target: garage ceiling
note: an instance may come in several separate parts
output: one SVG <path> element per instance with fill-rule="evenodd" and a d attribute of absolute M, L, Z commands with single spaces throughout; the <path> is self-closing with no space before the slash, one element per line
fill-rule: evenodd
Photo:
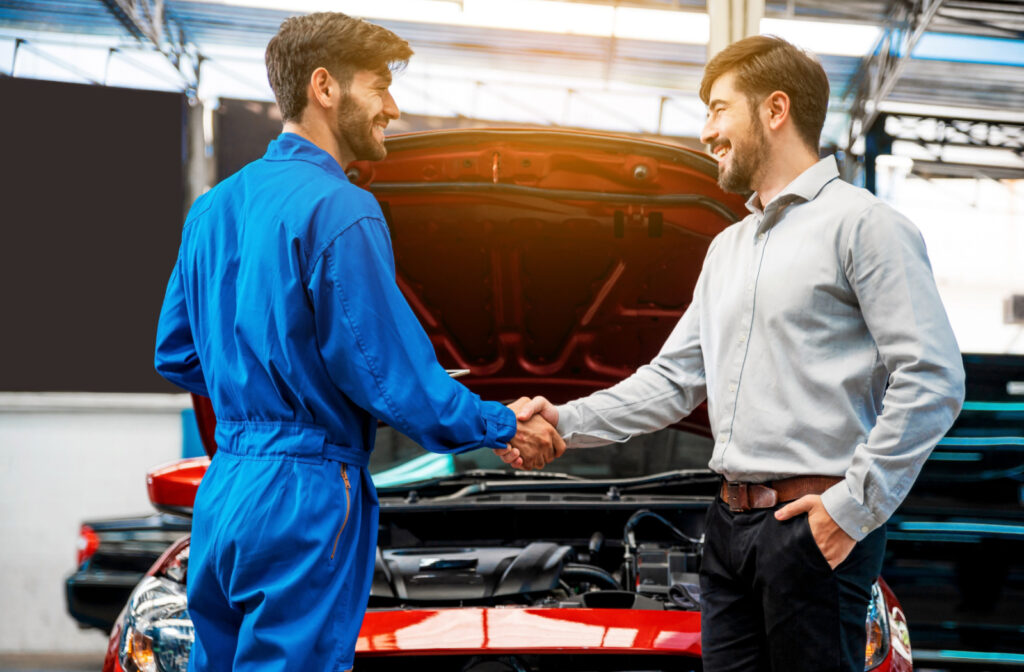
<path fill-rule="evenodd" d="M 900 62 L 899 76 L 879 109 L 926 116 L 935 115 L 1010 124 L 1024 124 L 1024 3 L 1020 0 L 944 0 L 939 4 L 912 56 Z M 578 80 L 598 89 L 615 82 L 644 87 L 667 98 L 694 96 L 706 58 L 706 46 L 604 36 L 572 35 L 408 21 L 374 19 L 408 39 L 419 56 L 455 68 L 466 66 L 498 72 L 512 68 L 540 73 L 557 73 L 568 80 Z M 290 11 L 185 0 L 164 0 L 163 5 L 169 33 L 179 37 L 180 56 L 187 58 L 226 46 L 262 48 Z M 0 0 L 0 32 L 17 38 L 19 31 L 38 31 L 133 38 L 129 23 L 115 15 L 119 6 L 154 6 L 157 0 Z M 930 3 L 924 0 L 765 0 L 765 18 L 860 24 L 887 25 L 902 9 L 905 16 Z M 846 126 L 858 88 L 864 88 L 863 68 L 868 57 L 821 55 L 834 92 L 830 116 Z M 703 13 L 707 8 L 702 0 L 652 0 L 629 2 L 585 0 L 589 3 Z"/>

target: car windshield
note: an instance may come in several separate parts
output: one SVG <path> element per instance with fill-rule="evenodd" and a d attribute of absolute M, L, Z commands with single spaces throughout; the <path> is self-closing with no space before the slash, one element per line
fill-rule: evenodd
<path fill-rule="evenodd" d="M 624 443 L 591 448 L 569 449 L 560 459 L 548 466 L 547 471 L 559 472 L 590 479 L 629 478 L 679 469 L 707 469 L 713 446 L 712 439 L 675 428 L 667 428 L 650 434 L 634 438 Z M 375 484 L 380 487 L 457 474 L 478 469 L 508 469 L 491 450 L 475 450 L 456 455 L 430 454 L 410 439 L 388 426 L 383 426 L 377 432 L 376 445 L 370 461 L 370 468 Z"/>

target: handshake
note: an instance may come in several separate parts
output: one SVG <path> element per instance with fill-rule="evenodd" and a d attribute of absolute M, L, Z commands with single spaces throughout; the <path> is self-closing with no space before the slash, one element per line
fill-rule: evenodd
<path fill-rule="evenodd" d="M 539 396 L 534 398 L 522 397 L 507 406 L 517 414 L 517 432 L 506 448 L 494 451 L 503 461 L 514 468 L 526 470 L 541 469 L 565 452 L 565 443 L 555 428 L 558 421 L 558 412 L 554 405 L 544 397 Z"/>

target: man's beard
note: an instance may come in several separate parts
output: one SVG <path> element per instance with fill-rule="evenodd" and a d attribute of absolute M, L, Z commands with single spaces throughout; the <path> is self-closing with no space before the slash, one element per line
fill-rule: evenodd
<path fill-rule="evenodd" d="M 361 104 L 352 95 L 346 94 L 339 106 L 337 114 L 337 129 L 340 140 L 348 146 L 354 156 L 354 160 L 363 160 L 378 161 L 384 159 L 387 153 L 383 143 L 379 142 L 374 138 L 373 131 L 374 123 L 378 121 L 387 121 L 387 117 L 380 115 L 371 119 Z"/>
<path fill-rule="evenodd" d="M 732 161 L 731 167 L 719 172 L 718 183 L 721 188 L 728 192 L 744 194 L 753 191 L 752 183 L 757 170 L 767 162 L 768 156 L 768 148 L 765 134 L 759 120 L 755 117 L 751 122 L 750 140 L 738 144 L 732 141 L 730 150 Z"/>

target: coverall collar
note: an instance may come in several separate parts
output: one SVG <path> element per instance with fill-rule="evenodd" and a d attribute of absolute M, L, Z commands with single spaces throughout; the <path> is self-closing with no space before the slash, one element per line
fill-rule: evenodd
<path fill-rule="evenodd" d="M 269 161 L 276 161 L 299 160 L 311 163 L 338 177 L 347 180 L 344 170 L 330 154 L 312 142 L 294 133 L 283 132 L 273 141 L 269 145 L 264 158 Z"/>

